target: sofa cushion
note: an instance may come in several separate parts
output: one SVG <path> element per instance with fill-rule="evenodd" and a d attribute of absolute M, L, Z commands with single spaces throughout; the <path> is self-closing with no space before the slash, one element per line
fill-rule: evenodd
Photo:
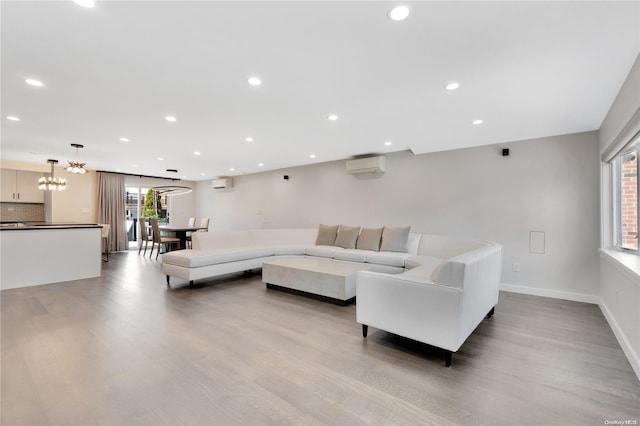
<path fill-rule="evenodd" d="M 380 251 L 398 252 L 407 252 L 407 245 L 410 228 L 411 227 L 384 227 L 382 235 Z"/>
<path fill-rule="evenodd" d="M 305 255 L 306 251 L 306 245 L 275 245 L 273 247 L 274 251 L 274 255 L 278 256 L 285 255 Z"/>
<path fill-rule="evenodd" d="M 380 244 L 383 228 L 363 228 L 360 233 L 357 240 L 356 247 L 358 249 L 366 250 L 379 251 Z"/>
<path fill-rule="evenodd" d="M 348 249 L 334 251 L 333 258 L 337 260 L 353 262 L 360 262 L 364 263 L 368 254 L 372 252 L 368 250 Z"/>
<path fill-rule="evenodd" d="M 326 225 L 320 224 L 318 229 L 318 233 L 316 241 L 316 246 L 333 246 L 337 237 L 338 225 L 332 226 L 334 225 Z"/>
<path fill-rule="evenodd" d="M 384 252 L 371 252 L 366 255 L 366 262 L 369 263 L 389 266 L 400 267 L 404 267 L 405 259 L 409 258 L 411 255 L 407 253 L 389 252 Z"/>
<path fill-rule="evenodd" d="M 312 256 L 329 258 L 333 258 L 335 252 L 340 251 L 345 249 L 333 246 L 311 246 L 306 248 L 305 253 L 307 255 Z"/>
<path fill-rule="evenodd" d="M 163 263 L 190 268 L 193 268 L 218 264 L 233 262 L 262 257 L 271 256 L 274 254 L 274 249 L 265 247 L 251 247 L 217 249 L 211 250 L 181 250 L 163 254 Z"/>
<path fill-rule="evenodd" d="M 360 230 L 359 226 L 356 227 L 350 226 L 339 225 L 337 233 L 337 237 L 334 244 L 335 246 L 340 247 L 347 249 L 355 249 L 356 243 Z"/>
<path fill-rule="evenodd" d="M 409 270 L 417 267 L 425 265 L 434 268 L 445 260 L 434 256 L 428 256 L 424 255 L 422 256 L 412 256 L 406 259 L 404 267 Z"/>
<path fill-rule="evenodd" d="M 401 274 L 404 277 L 409 277 L 413 280 L 421 282 L 434 282 L 434 271 L 439 270 L 441 264 L 448 261 L 435 258 L 431 258 L 432 262 L 428 262 L 424 264 L 418 266 L 412 269 L 408 270 Z"/>

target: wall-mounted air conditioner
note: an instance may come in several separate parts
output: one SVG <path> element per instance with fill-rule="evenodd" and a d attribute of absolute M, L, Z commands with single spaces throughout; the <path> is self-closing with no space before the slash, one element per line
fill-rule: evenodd
<path fill-rule="evenodd" d="M 377 156 L 375 157 L 370 157 L 358 159 L 350 160 L 346 160 L 346 169 L 348 173 L 353 174 L 364 173 L 381 172 L 385 172 L 385 156 Z"/>
<path fill-rule="evenodd" d="M 221 189 L 232 188 L 233 184 L 233 182 L 232 178 L 224 178 L 220 179 L 217 179 L 212 181 L 212 187 L 215 189 Z"/>

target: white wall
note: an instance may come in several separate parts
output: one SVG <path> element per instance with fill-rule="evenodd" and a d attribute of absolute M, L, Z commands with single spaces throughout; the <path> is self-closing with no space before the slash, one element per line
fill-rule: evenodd
<path fill-rule="evenodd" d="M 621 149 L 624 145 L 636 132 L 640 130 L 640 120 L 638 120 L 637 114 L 640 109 L 640 54 L 634 64 L 613 103 L 599 130 L 600 151 L 603 153 L 610 149 Z"/>
<path fill-rule="evenodd" d="M 370 226 L 393 225 L 410 225 L 415 232 L 455 235 L 494 240 L 506 246 L 502 281 L 511 285 L 509 289 L 572 299 L 593 301 L 598 291 L 599 191 L 598 148 L 597 133 L 585 133 L 415 156 L 408 152 L 387 154 L 387 173 L 375 178 L 349 175 L 345 171 L 345 161 L 339 161 L 235 177 L 233 189 L 213 190 L 209 181 L 197 182 L 196 214 L 211 217 L 211 229 L 232 229 L 292 227 L 315 227 L 320 223 Z M 530 230 L 546 232 L 546 254 L 528 253 Z M 511 148 L 511 156 L 502 158 L 499 150 L 503 147 Z M 511 264 L 516 261 L 521 263 L 521 272 L 512 272 Z M 284 174 L 290 175 L 289 182 L 283 179 Z"/>
<path fill-rule="evenodd" d="M 52 191 L 50 196 L 51 218 L 51 222 L 90 223 L 97 223 L 98 219 L 97 206 L 97 190 L 98 180 L 97 173 L 91 171 L 83 175 L 78 175 L 69 173 L 58 167 L 55 171 L 55 177 L 64 177 L 67 181 L 67 188 L 63 191 Z"/>
<path fill-rule="evenodd" d="M 622 261 L 625 257 L 612 250 L 602 254 L 600 262 L 600 283 L 599 288 L 600 306 L 637 375 L 640 379 L 640 267 L 631 268 Z M 603 122 L 599 133 L 600 151 L 609 157 L 623 147 L 640 129 L 640 56 L 639 56 Z M 602 249 L 609 249 L 612 240 L 611 191 L 610 168 L 606 163 L 601 163 L 601 225 L 603 230 L 602 241 Z M 639 263 L 637 258 L 629 264 Z"/>

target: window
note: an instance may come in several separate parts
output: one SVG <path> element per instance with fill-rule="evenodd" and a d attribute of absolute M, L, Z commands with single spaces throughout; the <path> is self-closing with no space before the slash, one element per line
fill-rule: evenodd
<path fill-rule="evenodd" d="M 640 144 L 636 141 L 624 149 L 614 160 L 614 219 L 615 245 L 618 249 L 637 252 L 638 250 L 638 160 Z"/>

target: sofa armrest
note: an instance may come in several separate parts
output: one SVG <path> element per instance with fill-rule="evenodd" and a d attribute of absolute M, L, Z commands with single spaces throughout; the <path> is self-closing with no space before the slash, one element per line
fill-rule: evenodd
<path fill-rule="evenodd" d="M 456 352 L 464 340 L 460 340 L 459 321 L 463 291 L 459 288 L 438 284 L 432 281 L 420 280 L 400 274 L 394 275 L 364 271 L 358 273 L 356 288 L 356 310 L 358 322 L 409 338 Z"/>

